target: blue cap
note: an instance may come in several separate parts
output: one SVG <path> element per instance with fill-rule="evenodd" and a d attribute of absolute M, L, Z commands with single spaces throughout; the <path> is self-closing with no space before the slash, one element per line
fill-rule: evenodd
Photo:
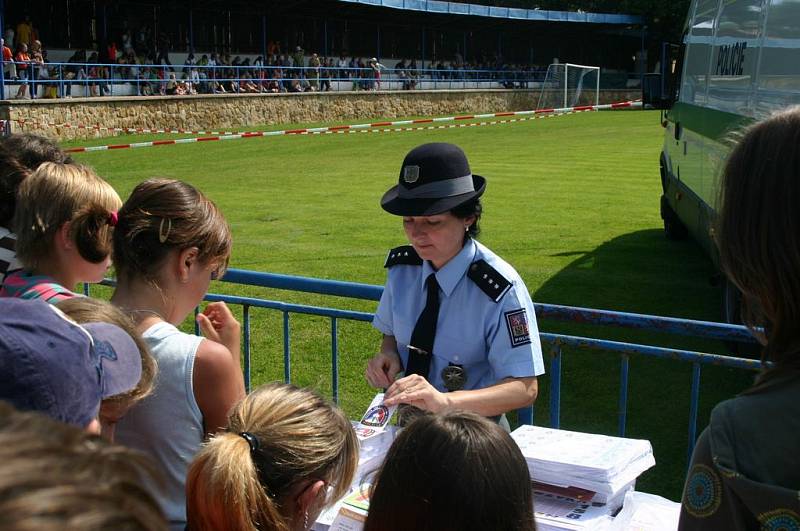
<path fill-rule="evenodd" d="M 6 400 L 19 409 L 38 411 L 60 421 L 84 428 L 97 416 L 102 399 L 130 391 L 139 383 L 141 376 L 141 355 L 134 341 L 123 329 L 108 323 L 90 323 L 82 326 L 73 322 L 58 309 L 43 301 L 0 297 L 0 400 Z"/>

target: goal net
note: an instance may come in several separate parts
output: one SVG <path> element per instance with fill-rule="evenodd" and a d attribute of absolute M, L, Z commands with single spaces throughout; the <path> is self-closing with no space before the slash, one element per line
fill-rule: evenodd
<path fill-rule="evenodd" d="M 575 107 L 579 105 L 599 105 L 599 90 L 600 68 L 596 66 L 590 66 L 565 63 L 550 64 L 540 91 L 536 109 Z"/>

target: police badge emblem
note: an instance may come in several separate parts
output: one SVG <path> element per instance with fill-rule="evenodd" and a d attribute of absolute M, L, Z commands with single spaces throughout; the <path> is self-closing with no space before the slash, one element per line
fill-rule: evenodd
<path fill-rule="evenodd" d="M 507 312 L 504 314 L 512 348 L 522 345 L 531 343 L 529 327 L 525 308 Z"/>
<path fill-rule="evenodd" d="M 414 165 L 410 165 L 403 168 L 403 178 L 404 182 L 409 183 L 415 183 L 419 178 L 419 166 Z"/>
<path fill-rule="evenodd" d="M 441 375 L 444 386 L 449 392 L 451 392 L 463 389 L 467 379 L 466 371 L 464 370 L 462 366 L 451 364 L 442 370 Z"/>

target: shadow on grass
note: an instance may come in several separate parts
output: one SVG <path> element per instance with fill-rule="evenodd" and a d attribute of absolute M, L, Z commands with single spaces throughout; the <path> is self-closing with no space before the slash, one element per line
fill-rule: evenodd
<path fill-rule="evenodd" d="M 694 242 L 668 242 L 660 230 L 644 230 L 618 236 L 589 252 L 560 253 L 561 256 L 577 256 L 572 262 L 542 285 L 533 295 L 534 301 L 706 320 L 718 320 L 720 290 L 708 281 L 717 271 Z M 662 495 L 674 500 L 680 498 L 687 463 L 691 365 L 677 360 L 632 356 L 630 362 L 626 436 L 651 440 L 658 465 L 640 478 L 636 489 Z M 616 435 L 618 431 L 620 379 L 620 356 L 613 352 L 565 349 L 562 354 L 561 428 Z M 670 336 L 661 333 L 540 320 L 540 331 L 609 339 L 724 354 L 722 342 Z M 701 374 L 701 396 L 697 429 L 704 428 L 712 405 L 739 392 L 752 382 L 752 373 L 715 367 L 703 367 Z M 536 415 L 536 424 L 549 425 L 550 378 L 541 378 L 541 390 Z"/>

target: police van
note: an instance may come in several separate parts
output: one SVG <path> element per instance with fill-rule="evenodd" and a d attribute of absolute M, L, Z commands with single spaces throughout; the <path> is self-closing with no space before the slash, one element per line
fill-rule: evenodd
<path fill-rule="evenodd" d="M 718 193 L 718 177 L 729 148 L 731 134 L 751 122 L 789 105 L 800 104 L 800 0 L 692 0 L 681 45 L 676 48 L 674 61 L 661 54 L 667 91 L 656 103 L 650 93 L 644 97 L 663 109 L 664 143 L 660 161 L 662 187 L 661 210 L 665 233 L 670 239 L 681 239 L 691 234 L 717 263 L 717 254 L 710 235 Z M 735 300 L 729 285 L 725 294 L 725 319 L 734 322 Z"/>

